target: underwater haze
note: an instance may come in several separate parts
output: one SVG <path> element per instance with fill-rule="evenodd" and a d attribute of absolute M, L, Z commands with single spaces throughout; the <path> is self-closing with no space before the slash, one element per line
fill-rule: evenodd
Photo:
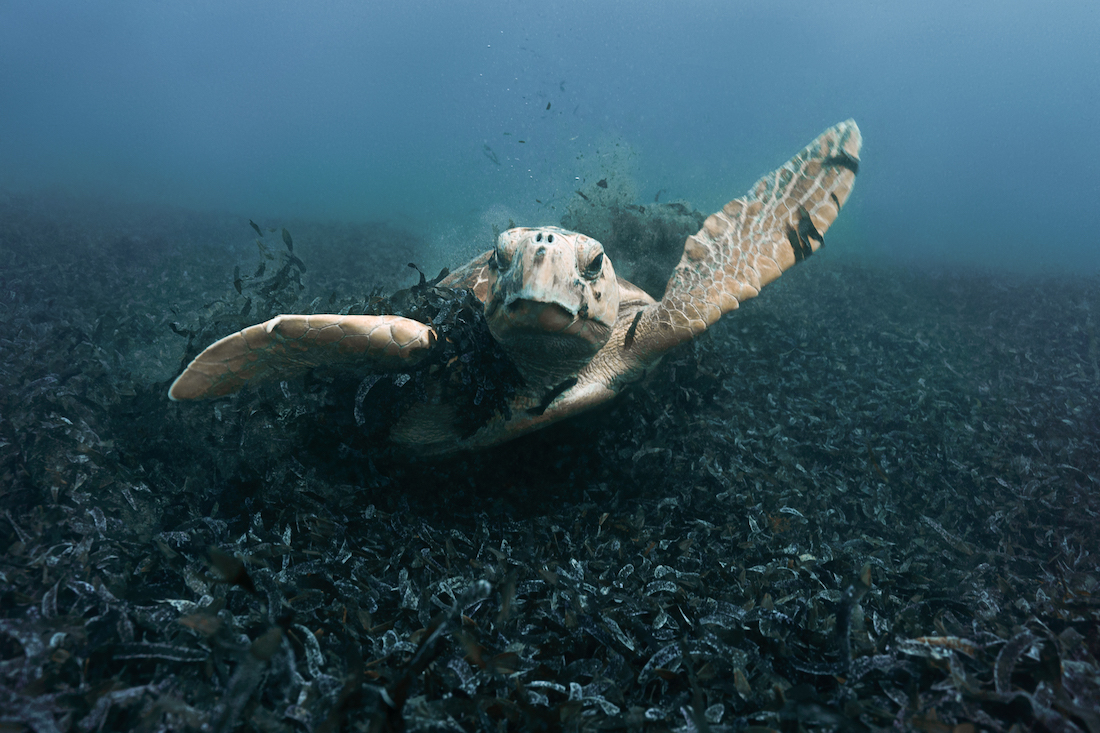
<path fill-rule="evenodd" d="M 1100 731 L 1100 2 L 966 2 L 327 0 L 0 0 L 0 732 L 649 731 Z M 706 217 L 774 171 L 766 186 L 696 240 Z M 601 241 L 544 229 L 491 239 L 508 225 L 559 225 Z"/>
<path fill-rule="evenodd" d="M 282 2 L 96 3 L 0 1 L 0 189 L 21 193 L 58 192 L 227 212 L 241 216 L 389 222 L 424 234 L 462 257 L 487 246 L 488 223 L 557 224 L 573 191 L 591 179 L 613 176 L 642 202 L 681 200 L 707 212 L 740 194 L 831 124 L 855 117 L 865 138 L 859 186 L 828 242 L 842 252 L 928 263 L 1094 271 L 1100 266 L 1097 230 L 1100 109 L 1100 5 L 1093 2 L 752 3 L 744 2 Z"/>

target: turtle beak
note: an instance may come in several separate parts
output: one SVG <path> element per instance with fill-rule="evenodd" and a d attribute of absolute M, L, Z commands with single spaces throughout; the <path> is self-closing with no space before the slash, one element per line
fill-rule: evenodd
<path fill-rule="evenodd" d="M 594 352 L 607 341 L 617 313 L 617 290 L 612 297 L 603 297 L 608 291 L 591 276 L 578 269 L 578 260 L 589 262 L 592 258 L 581 256 L 589 250 L 578 250 L 577 240 L 585 247 L 599 247 L 598 243 L 580 235 L 553 228 L 539 229 L 514 229 L 501 234 L 489 265 L 489 284 L 485 315 L 494 336 L 502 343 L 515 339 L 530 341 L 543 336 L 552 338 L 554 343 L 575 342 L 577 353 Z M 613 271 L 600 253 L 603 281 L 613 277 Z"/>
<path fill-rule="evenodd" d="M 503 317 L 508 321 L 510 328 L 523 328 L 551 333 L 575 333 L 580 322 L 576 314 L 558 303 L 546 303 L 524 298 L 514 298 L 505 307 Z"/>

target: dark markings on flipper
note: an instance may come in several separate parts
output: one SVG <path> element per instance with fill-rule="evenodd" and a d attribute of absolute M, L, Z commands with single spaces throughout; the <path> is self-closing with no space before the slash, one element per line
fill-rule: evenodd
<path fill-rule="evenodd" d="M 809 214 L 802 208 L 799 213 L 799 219 L 797 228 L 787 225 L 786 234 L 794 253 L 796 262 L 800 262 L 814 253 L 811 241 L 823 242 L 823 237 L 814 225 Z"/>
<path fill-rule="evenodd" d="M 564 392 L 577 384 L 577 378 L 570 378 L 559 384 L 549 391 L 540 404 L 527 410 L 528 413 L 535 416 L 542 415 L 553 401 Z"/>
<path fill-rule="evenodd" d="M 624 349 L 631 349 L 634 340 L 638 324 L 643 314 L 644 310 L 639 310 L 634 317 L 632 323 L 627 332 L 624 339 Z"/>
<path fill-rule="evenodd" d="M 800 237 L 807 241 L 812 240 L 817 241 L 819 245 L 823 244 L 823 235 L 818 231 L 809 214 L 804 208 L 800 208 L 799 215 L 800 217 L 798 229 Z"/>
<path fill-rule="evenodd" d="M 813 252 L 799 237 L 795 228 L 788 225 L 786 230 L 786 234 L 794 253 L 796 263 L 802 261 Z"/>
<path fill-rule="evenodd" d="M 841 203 L 838 198 L 834 192 L 830 192 L 830 197 L 832 201 L 836 207 L 838 211 L 838 213 L 841 208 Z"/>
<path fill-rule="evenodd" d="M 837 166 L 845 168 L 849 170 L 854 174 L 858 174 L 859 166 L 859 161 L 846 152 L 842 147 L 836 155 L 825 158 L 821 163 L 825 166 Z"/>

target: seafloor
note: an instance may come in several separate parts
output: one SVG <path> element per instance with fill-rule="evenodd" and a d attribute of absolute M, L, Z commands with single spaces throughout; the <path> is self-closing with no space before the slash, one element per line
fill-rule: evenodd
<path fill-rule="evenodd" d="M 420 242 L 395 227 L 280 223 L 256 245 L 247 219 L 3 195 L 0 203 L 0 731 L 670 730 L 841 731 L 887 729 L 1100 731 L 1100 401 L 1100 284 L 1096 277 L 1019 276 L 875 266 L 823 251 L 703 336 L 669 356 L 655 374 L 604 409 L 489 452 L 428 461 L 401 458 L 364 433 L 317 380 L 259 389 L 209 404 L 170 404 L 165 393 L 183 358 L 217 337 L 277 312 L 369 308 L 381 294 L 416 282 L 405 263 L 427 257 Z M 653 288 L 675 245 L 647 240 L 646 231 L 677 238 L 695 216 L 682 207 L 609 207 L 567 221 L 605 237 L 618 266 Z M 293 254 L 279 236 L 284 224 L 293 237 Z"/>

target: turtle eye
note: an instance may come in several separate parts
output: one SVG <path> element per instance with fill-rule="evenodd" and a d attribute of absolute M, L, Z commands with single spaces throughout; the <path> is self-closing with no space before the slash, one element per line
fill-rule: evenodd
<path fill-rule="evenodd" d="M 604 254 L 601 252 L 595 256 L 585 268 L 583 273 L 586 278 L 592 280 L 596 279 L 601 274 L 604 258 Z"/>
<path fill-rule="evenodd" d="M 494 249 L 488 261 L 488 266 L 490 269 L 497 270 L 505 269 L 508 265 L 508 260 L 506 254 L 498 247 Z"/>

